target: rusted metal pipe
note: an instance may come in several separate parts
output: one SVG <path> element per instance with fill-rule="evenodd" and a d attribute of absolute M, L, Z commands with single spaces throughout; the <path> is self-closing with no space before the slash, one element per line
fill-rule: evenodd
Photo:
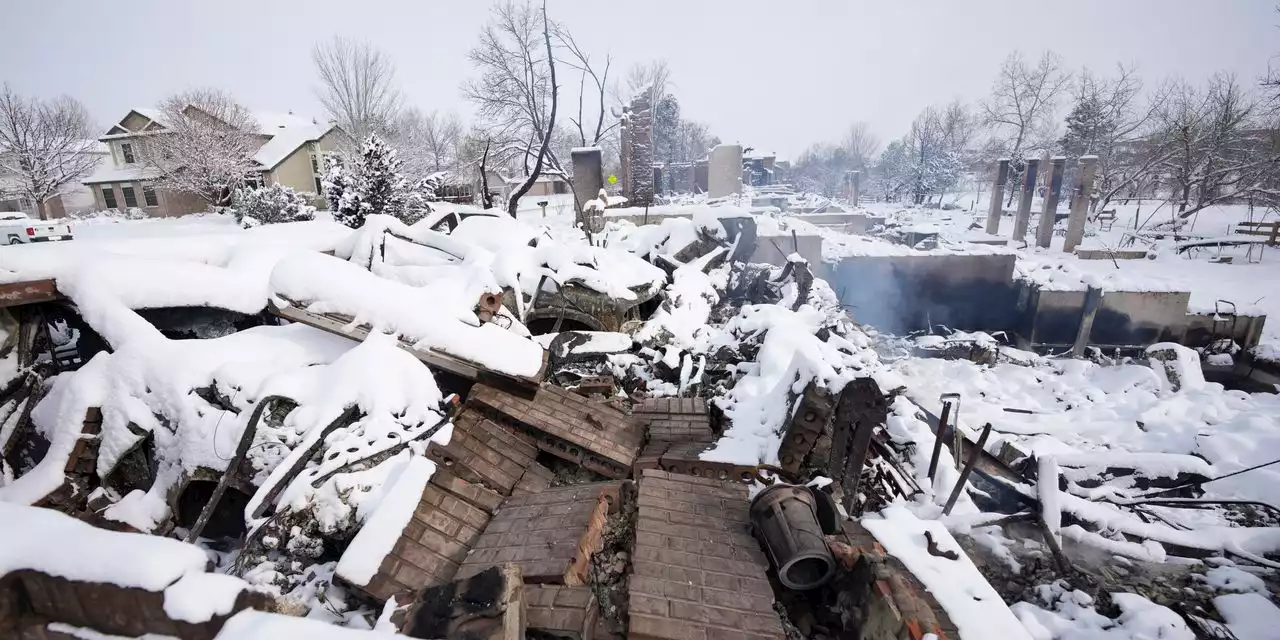
<path fill-rule="evenodd" d="M 992 430 L 992 425 L 988 422 L 984 427 L 977 443 L 973 446 L 952 492 L 944 508 L 943 515 L 949 515 L 965 486 L 968 478 L 984 448 L 986 442 Z"/>
<path fill-rule="evenodd" d="M 804 591 L 818 588 L 830 580 L 835 570 L 835 560 L 828 548 L 817 515 L 814 497 L 806 487 L 799 485 L 776 484 L 758 493 L 749 506 L 751 520 L 776 570 L 780 582 L 789 589 Z"/>

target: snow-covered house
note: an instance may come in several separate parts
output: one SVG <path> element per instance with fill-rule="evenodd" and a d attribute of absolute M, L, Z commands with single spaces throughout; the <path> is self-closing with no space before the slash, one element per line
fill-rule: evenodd
<path fill-rule="evenodd" d="M 164 113 L 157 109 L 135 108 L 98 139 L 107 145 L 110 159 L 82 182 L 92 190 L 97 209 L 139 209 L 151 216 L 176 216 L 205 210 L 206 204 L 193 194 L 154 187 L 153 181 L 158 177 L 157 170 L 143 162 L 141 147 L 144 137 L 163 134 L 166 128 Z M 261 171 L 250 184 L 280 184 L 301 192 L 320 194 L 324 168 L 323 155 L 335 151 L 345 133 L 335 125 L 289 113 L 253 112 L 261 144 L 253 156 Z"/>
<path fill-rule="evenodd" d="M 571 185 L 561 175 L 549 175 L 544 173 L 540 175 L 525 196 L 530 197 L 537 197 L 572 193 Z M 514 193 L 524 181 L 526 177 L 507 178 L 507 194 Z"/>
<path fill-rule="evenodd" d="M 95 198 L 90 188 L 76 181 L 63 186 L 58 194 L 46 201 L 46 214 L 50 217 L 63 217 L 69 214 L 92 210 L 95 206 Z M 38 217 L 38 208 L 34 202 L 21 195 L 21 178 L 8 174 L 0 167 L 0 212 L 21 211 L 33 218 Z M 110 152 L 106 144 L 94 141 L 92 145 L 86 144 L 86 153 L 97 156 L 97 168 L 107 163 Z"/>

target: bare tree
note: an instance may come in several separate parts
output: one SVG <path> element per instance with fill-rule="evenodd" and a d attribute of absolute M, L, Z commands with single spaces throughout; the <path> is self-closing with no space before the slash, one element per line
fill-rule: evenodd
<path fill-rule="evenodd" d="M 400 95 L 394 84 L 395 69 L 390 59 L 367 42 L 358 42 L 335 36 L 332 40 L 315 44 L 312 55 L 321 84 L 316 93 L 331 118 L 355 140 L 363 140 L 371 133 L 385 133 L 400 106 Z"/>
<path fill-rule="evenodd" d="M 852 124 L 845 136 L 842 145 L 847 151 L 852 163 L 858 168 L 869 166 L 872 160 L 879 151 L 881 146 L 880 139 L 872 132 L 868 123 L 859 121 Z"/>
<path fill-rule="evenodd" d="M 590 55 L 583 50 L 570 33 L 563 25 L 557 24 L 553 26 L 553 34 L 562 51 L 561 62 L 566 66 L 580 72 L 577 114 L 576 118 L 570 116 L 569 120 L 577 129 L 579 146 L 600 146 L 605 136 L 609 135 L 620 124 L 616 119 L 606 127 L 606 97 L 609 85 L 608 77 L 612 64 L 612 56 L 605 55 L 603 69 L 599 70 L 592 64 Z M 589 91 L 594 103 L 595 118 L 588 118 L 590 112 L 584 113 L 584 102 Z M 591 79 L 592 87 L 588 90 L 586 80 Z"/>
<path fill-rule="evenodd" d="M 1223 201 L 1268 193 L 1266 185 L 1273 183 L 1280 164 L 1280 154 L 1275 147 L 1274 132 L 1260 117 L 1261 106 L 1257 100 L 1246 93 L 1232 75 L 1218 74 L 1211 79 L 1206 88 L 1200 89 L 1183 82 L 1174 86 L 1169 99 L 1157 115 L 1157 129 L 1147 142 L 1148 152 L 1157 159 L 1157 165 L 1172 187 L 1180 218 L 1185 219 L 1206 208 Z"/>
<path fill-rule="evenodd" d="M 460 148 L 463 136 L 463 124 L 456 114 L 433 111 L 425 114 L 416 108 L 412 107 L 400 111 L 392 126 L 393 134 L 391 141 L 403 162 L 403 170 L 406 175 L 415 176 L 458 169 Z"/>
<path fill-rule="evenodd" d="M 196 195 L 213 207 L 229 206 L 232 192 L 245 183 L 246 179 L 263 169 L 252 157 L 265 140 L 253 115 L 225 92 L 211 89 L 201 89 L 175 95 L 164 100 L 160 106 L 163 130 L 147 137 L 141 145 L 142 162 L 157 172 L 156 185 L 166 189 L 189 192 Z"/>
<path fill-rule="evenodd" d="M 993 86 L 991 96 L 981 104 L 981 113 L 992 128 L 997 153 L 1015 160 L 1010 184 L 1015 183 L 1021 169 L 1021 161 L 1029 151 L 1048 147 L 1053 136 L 1054 116 L 1058 100 L 1070 87 L 1070 74 L 1064 70 L 1060 56 L 1050 51 L 1045 52 L 1035 66 L 1028 65 L 1021 53 L 1015 51 L 1004 62 Z M 1009 189 L 1010 203 L 1016 189 Z"/>
<path fill-rule="evenodd" d="M 91 137 L 92 127 L 86 110 L 78 101 L 65 96 L 44 102 L 20 96 L 6 84 L 0 92 L 0 173 L 8 174 L 15 182 L 9 189 L 35 203 L 40 219 L 47 219 L 46 202 L 60 193 L 63 187 L 78 180 L 93 169 L 99 159 L 94 152 L 95 141 Z"/>
<path fill-rule="evenodd" d="M 525 163 L 532 161 L 525 180 L 512 194 L 507 203 L 508 212 L 514 217 L 520 199 L 532 187 L 547 165 L 555 173 L 564 174 L 562 167 L 551 148 L 555 127 L 558 93 L 555 76 L 555 57 L 552 48 L 551 26 L 546 16 L 545 6 L 539 11 L 527 3 L 508 3 L 494 6 L 491 18 L 482 30 L 480 41 L 467 55 L 480 72 L 480 77 L 463 86 L 466 96 L 477 104 L 479 115 L 488 121 L 498 156 L 522 155 Z"/>
<path fill-rule="evenodd" d="M 664 59 L 655 59 L 650 61 L 636 64 L 629 68 L 624 81 L 625 89 L 625 95 L 617 96 L 620 104 L 629 105 L 634 98 L 643 95 L 648 99 L 650 105 L 656 105 L 661 98 L 668 93 L 668 88 L 670 84 L 670 67 Z"/>

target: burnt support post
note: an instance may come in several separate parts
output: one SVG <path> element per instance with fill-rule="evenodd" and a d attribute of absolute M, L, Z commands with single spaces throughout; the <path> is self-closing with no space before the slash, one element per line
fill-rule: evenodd
<path fill-rule="evenodd" d="M 1077 358 L 1082 357 L 1085 349 L 1088 345 L 1093 323 L 1103 297 L 1103 293 L 1101 288 L 1090 286 L 1086 292 L 1077 334 L 1071 350 L 1071 355 Z"/>
<path fill-rule="evenodd" d="M 1067 231 L 1062 250 L 1067 253 L 1073 253 L 1075 249 L 1082 241 L 1085 224 L 1087 220 L 1090 202 L 1092 198 L 1094 178 L 1097 170 L 1098 156 L 1084 156 L 1079 159 L 1079 169 L 1070 206 L 1070 214 Z"/>
<path fill-rule="evenodd" d="M 1004 188 L 1008 178 L 1010 159 L 999 159 L 997 163 L 995 179 L 993 183 L 990 203 L 986 225 L 986 233 L 993 235 L 998 234 L 1002 211 L 1003 195 Z"/>
<path fill-rule="evenodd" d="M 1040 160 L 1036 158 L 1025 159 L 1025 168 L 1022 176 L 1020 197 L 1015 220 L 1015 224 L 1012 237 L 1015 242 L 1021 242 L 1025 237 L 1028 228 L 1030 212 L 1035 192 L 1035 188 Z"/>
<path fill-rule="evenodd" d="M 1050 159 L 1049 172 L 1044 183 L 1046 188 L 1043 206 L 1036 234 L 1036 245 L 1047 249 L 1050 245 L 1056 220 L 1056 212 L 1060 195 L 1066 158 L 1059 156 Z"/>
<path fill-rule="evenodd" d="M 968 459 L 962 469 L 954 487 L 943 510 L 943 515 L 949 515 L 957 500 L 967 483 L 969 476 L 983 451 L 992 429 L 992 425 L 988 422 L 984 427 L 978 441 L 970 450 Z"/>

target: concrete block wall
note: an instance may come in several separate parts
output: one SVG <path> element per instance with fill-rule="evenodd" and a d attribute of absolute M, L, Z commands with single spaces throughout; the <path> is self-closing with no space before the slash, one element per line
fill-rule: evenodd
<path fill-rule="evenodd" d="M 633 408 L 633 416 L 645 428 L 650 442 L 657 441 L 680 442 L 688 441 L 709 442 L 715 437 L 710 421 L 705 400 L 700 398 L 646 398 L 641 404 Z"/>

